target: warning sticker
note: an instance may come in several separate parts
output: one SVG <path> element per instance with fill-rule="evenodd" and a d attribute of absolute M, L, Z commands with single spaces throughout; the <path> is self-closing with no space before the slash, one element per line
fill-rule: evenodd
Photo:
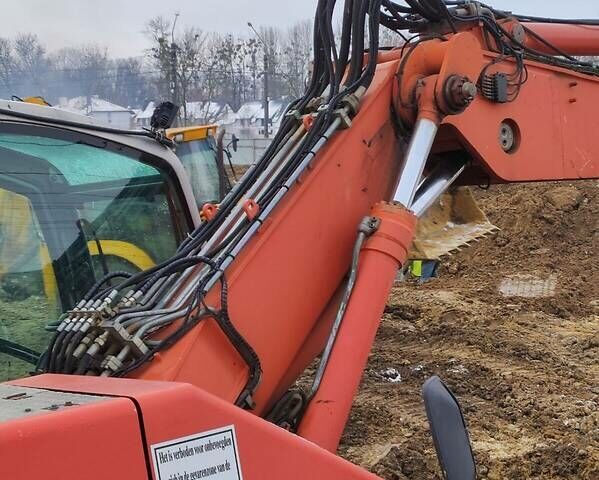
<path fill-rule="evenodd" d="M 200 433 L 186 437 L 172 440 L 151 446 L 155 476 L 156 480 L 194 480 L 208 478 L 212 480 L 243 480 L 239 460 L 234 425 Z"/>

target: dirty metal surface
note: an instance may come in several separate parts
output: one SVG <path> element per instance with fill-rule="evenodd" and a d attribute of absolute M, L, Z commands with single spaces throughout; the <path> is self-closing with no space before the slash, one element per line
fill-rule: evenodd
<path fill-rule="evenodd" d="M 110 397 L 95 396 L 53 391 L 33 388 L 16 386 L 5 384 L 0 384 L 0 422 L 4 422 L 28 416 L 34 415 L 45 414 L 78 406 L 90 404 L 108 400 Z"/>

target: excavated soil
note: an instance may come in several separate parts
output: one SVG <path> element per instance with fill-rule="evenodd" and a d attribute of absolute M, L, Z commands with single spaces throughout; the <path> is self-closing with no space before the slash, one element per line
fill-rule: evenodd
<path fill-rule="evenodd" d="M 422 286 L 410 281 L 397 285 L 391 296 L 340 450 L 341 455 L 386 479 L 441 479 L 420 393 L 421 385 L 430 375 L 439 375 L 462 401 L 481 479 L 599 479 L 599 182 L 591 181 L 577 183 L 498 186 L 475 193 L 481 206 L 501 232 L 443 263 L 439 278 Z"/>

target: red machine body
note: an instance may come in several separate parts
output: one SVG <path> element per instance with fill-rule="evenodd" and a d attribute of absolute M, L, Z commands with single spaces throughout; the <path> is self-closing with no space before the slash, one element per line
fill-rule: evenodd
<path fill-rule="evenodd" d="M 63 480 L 67 478 L 92 480 L 121 479 L 147 479 L 166 480 L 154 474 L 159 460 L 151 453 L 153 445 L 234 425 L 234 444 L 226 448 L 237 448 L 239 475 L 236 471 L 229 477 L 216 476 L 216 478 L 254 478 L 317 479 L 332 478 L 373 479 L 377 477 L 298 436 L 293 435 L 194 386 L 176 383 L 120 379 L 101 379 L 76 376 L 44 375 L 10 383 L 17 389 L 10 403 L 27 405 L 27 397 L 35 389 L 67 393 L 99 396 L 98 402 L 87 405 L 55 405 L 56 410 L 47 410 L 0 424 L 0 441 L 1 449 L 0 479 L 27 480 L 41 476 L 49 480 Z M 194 478 L 193 471 L 189 470 L 187 479 Z M 200 475 L 196 478 L 208 478 L 213 475 Z"/>
<path fill-rule="evenodd" d="M 476 81 L 483 70 L 490 74 L 512 71 L 511 62 L 491 63 L 498 55 L 488 50 L 481 26 L 379 55 L 376 73 L 349 128 L 334 134 L 232 264 L 227 274 L 230 317 L 261 360 L 262 381 L 254 393 L 255 409 L 251 414 L 232 405 L 247 381 L 248 368 L 212 318 L 201 322 L 173 346 L 153 357 L 153 361 L 134 372 L 135 381 L 91 377 L 41 376 L 12 383 L 27 392 L 28 388 L 103 396 L 100 402 L 15 418 L 0 425 L 0 478 L 25 479 L 40 474 L 39 463 L 48 472 L 43 478 L 160 478 L 152 446 L 233 425 L 241 475 L 221 478 L 331 478 L 356 479 L 377 478 L 327 452 L 336 450 L 397 269 L 405 263 L 416 227 L 416 218 L 407 208 L 392 200 L 406 147 L 398 131 L 396 112 L 402 124 L 417 132 L 419 123 L 438 131 L 430 150 L 451 166 L 453 152 L 463 153 L 469 160 L 460 183 L 542 181 L 599 177 L 599 118 L 595 112 L 599 101 L 599 78 L 552 65 L 527 60 L 528 81 L 515 100 L 496 104 L 483 98 L 461 99 L 464 83 Z M 367 215 L 380 219 L 380 228 L 362 247 L 356 282 L 319 391 L 309 402 L 296 436 L 261 419 L 325 345 L 336 312 L 355 241 L 357 224 Z M 532 25 L 528 28 L 547 35 L 558 46 L 572 53 L 599 53 L 598 29 L 575 26 Z M 512 135 L 510 146 L 502 145 L 499 137 L 507 124 Z M 220 293 L 216 288 L 207 295 L 207 302 L 218 306 Z M 456 93 L 464 107 L 458 112 L 448 99 Z M 65 454 L 69 456 L 68 472 L 60 465 Z M 534 37 L 522 39 L 537 47 Z M 459 89 L 450 89 L 457 77 Z"/>

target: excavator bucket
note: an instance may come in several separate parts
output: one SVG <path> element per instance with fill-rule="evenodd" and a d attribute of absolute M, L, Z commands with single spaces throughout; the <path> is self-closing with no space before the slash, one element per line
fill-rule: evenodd
<path fill-rule="evenodd" d="M 433 206 L 420 218 L 416 234 L 409 257 L 413 260 L 438 260 L 445 256 L 455 253 L 477 241 L 499 230 L 496 226 L 490 223 L 483 211 L 478 207 L 470 189 L 466 187 L 460 187 L 442 195 L 439 201 Z"/>

